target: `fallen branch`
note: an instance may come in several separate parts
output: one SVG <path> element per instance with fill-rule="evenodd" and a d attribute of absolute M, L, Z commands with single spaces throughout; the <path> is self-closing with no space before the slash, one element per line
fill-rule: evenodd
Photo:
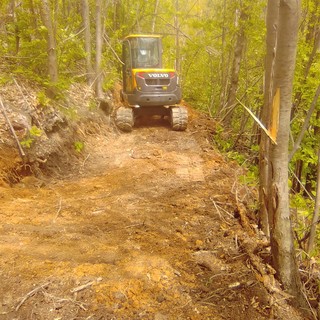
<path fill-rule="evenodd" d="M 31 106 L 29 102 L 27 100 L 24 93 L 23 92 L 22 88 L 21 87 L 18 83 L 16 79 L 12 76 L 12 78 L 15 84 L 20 92 L 23 99 L 24 99 L 25 105 L 29 107 L 30 109 L 31 107 Z"/>
<path fill-rule="evenodd" d="M 45 297 L 49 298 L 54 301 L 52 302 L 58 303 L 69 302 L 74 304 L 80 307 L 82 310 L 87 311 L 87 308 L 80 302 L 76 300 L 69 298 L 63 298 L 57 297 L 53 295 L 46 292 L 44 294 Z"/>
<path fill-rule="evenodd" d="M 274 277 L 275 271 L 270 265 L 264 263 L 258 256 L 254 254 L 257 246 L 256 242 L 249 238 L 247 234 L 244 234 L 239 236 L 240 245 L 241 249 L 248 255 L 250 263 L 258 281 L 261 282 L 270 294 L 279 294 L 280 298 L 289 299 L 293 298 L 291 295 L 281 290 L 279 285 Z"/>
<path fill-rule="evenodd" d="M 48 282 L 44 284 L 38 287 L 37 287 L 25 295 L 18 305 L 17 306 L 15 310 L 16 311 L 18 311 L 22 305 L 23 305 L 26 300 L 34 295 L 39 291 L 48 285 L 49 285 L 50 282 Z"/>
<path fill-rule="evenodd" d="M 71 293 L 75 293 L 83 290 L 91 286 L 96 282 L 94 281 L 92 281 L 88 283 L 77 287 L 69 291 L 71 291 Z"/>
<path fill-rule="evenodd" d="M 104 33 L 103 38 L 107 44 L 114 55 L 121 64 L 124 65 L 124 63 L 115 51 L 109 42 L 107 37 Z"/>
<path fill-rule="evenodd" d="M 260 127 L 266 134 L 270 139 L 273 144 L 277 145 L 277 143 L 276 141 L 269 130 L 265 127 L 262 123 L 249 108 L 244 105 L 241 101 L 237 99 L 238 103 L 245 109 L 256 122 Z"/>
<path fill-rule="evenodd" d="M 102 278 L 100 277 L 98 278 L 96 279 L 98 280 L 91 281 L 83 285 L 77 287 L 70 290 L 72 292 L 70 293 L 75 293 L 83 290 L 89 287 L 98 282 L 102 281 Z"/>
<path fill-rule="evenodd" d="M 25 159 L 25 154 L 22 148 L 19 140 L 11 123 L 10 120 L 7 115 L 3 102 L 1 96 L 0 98 L 0 103 L 2 110 L 2 112 L 8 125 L 9 125 L 10 130 L 16 142 L 20 156 L 24 162 Z"/>
<path fill-rule="evenodd" d="M 255 232 L 251 224 L 250 223 L 245 206 L 241 203 L 237 202 L 236 212 L 239 216 L 240 223 L 245 230 L 247 231 L 250 236 L 252 236 L 256 233 Z"/>
<path fill-rule="evenodd" d="M 26 97 L 29 93 L 25 88 L 20 85 L 19 84 L 16 79 L 12 76 L 12 78 L 17 87 L 20 92 L 23 99 L 24 99 L 24 103 L 28 108 L 29 109 L 33 109 L 33 108 L 32 104 L 29 103 Z M 37 126 L 41 129 L 43 134 L 46 136 L 48 136 L 47 135 L 41 124 L 41 123 L 36 117 L 32 120 L 34 120 Z M 24 90 L 25 92 L 22 91 Z"/>
<path fill-rule="evenodd" d="M 89 158 L 90 156 L 90 152 L 85 159 L 82 164 L 82 168 L 84 168 L 86 162 Z"/>
<path fill-rule="evenodd" d="M 210 199 L 212 202 L 221 220 L 222 220 L 227 224 L 230 226 L 231 224 L 228 222 L 227 221 L 222 215 L 219 208 L 220 208 L 230 216 L 233 218 L 231 214 L 217 204 L 216 201 L 214 201 L 210 196 Z"/>

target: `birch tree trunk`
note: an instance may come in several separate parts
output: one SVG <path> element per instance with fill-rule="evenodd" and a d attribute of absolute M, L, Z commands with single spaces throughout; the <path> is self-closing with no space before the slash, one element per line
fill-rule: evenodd
<path fill-rule="evenodd" d="M 288 152 L 289 142 L 290 120 L 292 104 L 292 89 L 295 66 L 297 42 L 300 7 L 300 0 L 280 0 L 279 13 L 279 21 L 275 54 L 274 90 L 280 88 L 280 100 L 279 129 L 277 137 L 277 145 L 273 144 L 270 145 L 270 151 L 271 181 L 268 192 L 268 202 L 270 233 L 271 246 L 273 262 L 277 275 L 287 291 L 294 296 L 302 304 L 304 300 L 301 290 L 301 282 L 296 261 L 292 227 L 291 223 L 289 205 L 288 166 Z"/>

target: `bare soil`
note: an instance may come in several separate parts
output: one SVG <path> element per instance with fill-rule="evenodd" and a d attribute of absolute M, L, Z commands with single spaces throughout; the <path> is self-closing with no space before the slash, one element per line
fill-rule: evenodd
<path fill-rule="evenodd" d="M 236 164 L 227 160 L 214 149 L 212 142 L 214 126 L 211 120 L 190 110 L 190 124 L 186 132 L 171 132 L 166 119 L 142 119 L 130 134 L 119 133 L 104 117 L 100 122 L 88 121 L 78 127 L 84 142 L 84 149 L 77 155 L 70 144 L 61 144 L 60 153 L 44 159 L 39 169 L 43 174 L 21 176 L 22 170 L 17 169 L 20 160 L 14 145 L 0 144 L 0 169 L 3 177 L 0 190 L 0 319 L 44 319 L 48 320 L 93 319 L 152 319 L 159 320 L 194 319 L 283 319 L 289 316 L 293 319 L 302 319 L 297 311 L 288 305 L 285 298 L 277 299 L 265 285 L 264 276 L 256 270 L 243 244 L 247 240 L 264 241 L 254 229 L 254 215 L 247 217 L 250 229 L 244 228 L 239 208 L 246 208 L 246 214 L 250 213 L 249 206 L 254 200 L 254 193 L 238 181 L 243 170 Z M 15 174 L 21 178 L 8 179 Z"/>

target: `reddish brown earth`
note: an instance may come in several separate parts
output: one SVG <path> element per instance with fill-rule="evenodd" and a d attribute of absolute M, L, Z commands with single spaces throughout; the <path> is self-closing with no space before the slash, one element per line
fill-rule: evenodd
<path fill-rule="evenodd" d="M 3 178 L 0 190 L 0 319 L 153 319 L 158 320 L 195 319 L 285 319 L 289 314 L 292 319 L 302 319 L 285 301 L 285 296 L 274 296 L 265 286 L 267 276 L 256 270 L 244 244 L 246 240 L 264 242 L 255 231 L 243 229 L 236 212 L 245 207 L 247 214 L 254 199 L 252 191 L 238 182 L 243 170 L 219 154 L 212 145 L 214 125 L 205 117 L 192 112 L 190 124 L 186 132 L 172 132 L 164 120 L 156 119 L 142 122 L 129 134 L 120 133 L 106 122 L 88 123 L 81 127 L 85 147 L 79 156 L 70 157 L 71 149 L 60 150 L 65 156 L 51 162 L 50 177 L 43 168 L 43 176 L 26 176 L 8 185 L 8 173 L 19 164 L 19 158 L 14 147 L 6 148 L 5 144 L 0 144 L 0 167 Z M 255 221 L 247 219 L 253 226 Z"/>

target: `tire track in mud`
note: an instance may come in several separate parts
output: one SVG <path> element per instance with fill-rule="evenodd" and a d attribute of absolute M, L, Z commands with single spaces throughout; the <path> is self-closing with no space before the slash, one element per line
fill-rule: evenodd
<path fill-rule="evenodd" d="M 202 163 L 203 162 L 200 156 L 196 155 L 192 155 L 191 157 L 183 156 L 178 156 L 179 160 L 178 161 L 176 172 L 179 177 L 186 180 L 196 182 L 204 182 L 205 180 Z"/>

